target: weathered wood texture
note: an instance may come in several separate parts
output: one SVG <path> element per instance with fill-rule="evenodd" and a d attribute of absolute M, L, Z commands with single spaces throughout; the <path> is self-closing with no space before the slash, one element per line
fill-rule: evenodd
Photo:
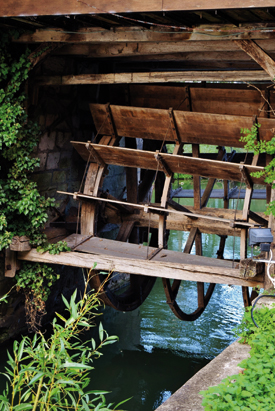
<path fill-rule="evenodd" d="M 120 243 L 104 239 L 92 238 L 77 248 L 82 253 L 76 252 L 61 253 L 58 255 L 51 255 L 48 253 L 41 254 L 32 249 L 30 252 L 19 253 L 19 259 L 27 261 L 36 261 L 87 268 L 91 268 L 96 261 L 98 270 L 111 271 L 126 272 L 130 274 L 134 274 L 183 280 L 206 282 L 214 282 L 224 284 L 230 284 L 250 286 L 263 285 L 263 277 L 259 276 L 248 279 L 241 278 L 238 269 L 231 268 L 232 263 L 222 260 L 217 260 L 206 257 L 194 256 L 172 251 L 164 250 L 160 251 L 152 260 L 146 262 L 147 248 L 140 245 Z"/>
<path fill-rule="evenodd" d="M 153 12 L 186 10 L 204 10 L 227 9 L 233 9 L 270 7 L 274 7 L 273 0 L 258 0 L 257 4 L 251 0 L 243 0 L 240 4 L 239 0 L 212 0 L 211 2 L 208 0 L 186 0 L 183 5 L 182 0 L 130 0 L 126 2 L 119 0 L 95 0 L 91 5 L 90 2 L 69 0 L 65 2 L 62 0 L 49 0 L 46 2 L 39 2 L 35 0 L 21 1 L 23 0 L 9 0 L 0 3 L 0 16 L 4 17 L 13 16 L 28 16 L 59 15 L 82 14 L 95 14 L 114 13 Z"/>
<path fill-rule="evenodd" d="M 162 109 L 168 109 L 172 107 L 177 110 L 189 111 L 187 93 L 189 88 L 190 99 L 192 103 L 192 111 L 195 112 L 219 114 L 243 116 L 249 116 L 266 117 L 266 109 L 265 102 L 259 91 L 251 88 L 242 89 L 232 88 L 210 88 L 192 87 L 191 85 L 187 87 L 171 85 L 133 85 L 128 86 L 132 105 L 136 107 L 144 107 Z M 115 97 L 118 93 L 125 94 L 124 87 L 119 85 L 112 88 Z M 271 106 L 275 106 L 275 97 L 274 93 L 270 93 L 270 102 Z"/>
<path fill-rule="evenodd" d="M 236 44 L 244 51 L 256 61 L 270 76 L 272 80 L 274 79 L 275 75 L 275 63 L 273 59 L 260 47 L 254 42 L 251 40 L 234 40 L 235 45 Z"/>
<path fill-rule="evenodd" d="M 166 222 L 166 227 L 168 230 L 189 231 L 193 228 L 198 228 L 203 233 L 232 236 L 240 237 L 240 229 L 231 227 L 230 222 L 223 220 L 211 220 L 200 217 L 193 217 L 182 214 L 169 213 Z M 125 214 L 118 218 L 117 212 L 112 207 L 107 204 L 104 213 L 107 222 L 117 224 L 119 220 L 126 221 L 130 223 L 135 222 L 140 227 L 145 227 L 158 228 L 159 215 L 152 213 L 148 214 L 144 210 L 140 210 L 138 213 L 125 215 Z M 200 210 L 200 214 L 203 214 L 215 217 L 223 218 L 233 222 L 234 216 L 234 210 L 227 210 L 231 213 L 226 213 L 221 209 L 214 209 L 209 208 Z M 242 218 L 241 212 L 238 212 L 236 216 L 237 220 Z M 194 212 L 193 207 L 189 206 L 190 212 Z"/>
<path fill-rule="evenodd" d="M 173 111 L 175 122 L 180 140 L 184 143 L 201 144 L 210 144 L 222 146 L 243 147 L 244 143 L 240 141 L 240 132 L 241 128 L 251 128 L 255 121 L 255 117 L 226 115 L 220 114 L 190 112 L 184 111 L 176 110 Z M 175 142 L 175 137 L 172 131 L 168 110 L 110 105 L 110 107 L 114 121 L 114 125 L 119 136 L 125 136 L 135 138 L 140 138 L 170 141 Z M 110 135 L 112 131 L 106 119 L 107 114 L 105 105 L 99 104 L 89 104 L 96 128 L 102 134 Z M 269 140 L 274 136 L 275 123 L 275 119 L 261 118 L 261 126 L 259 129 L 259 138 L 262 140 Z"/>
<path fill-rule="evenodd" d="M 34 80 L 37 86 L 55 86 L 95 84 L 105 84 L 158 83 L 174 82 L 195 81 L 220 81 L 229 82 L 238 81 L 242 82 L 251 81 L 263 81 L 270 80 L 270 76 L 263 70 L 240 70 L 236 71 L 184 71 L 142 72 L 120 73 L 96 74 L 86 74 L 78 75 L 38 77 Z"/>
<path fill-rule="evenodd" d="M 240 169 L 240 165 L 232 163 L 227 163 L 220 161 L 210 160 L 162 153 L 161 156 L 169 168 L 174 173 L 187 173 L 204 177 L 212 177 L 222 179 L 237 181 L 242 181 L 242 174 Z M 94 148 L 104 160 L 106 164 L 110 164 L 129 167 L 157 170 L 158 164 L 155 158 L 155 153 L 142 150 L 133 150 L 125 148 L 104 146 L 95 144 L 91 144 Z M 258 171 L 262 171 L 263 167 L 246 165 L 245 168 L 250 176 L 252 183 L 265 184 L 264 179 L 262 178 L 251 177 L 251 173 Z M 89 157 L 85 143 L 76 142 L 72 142 L 74 147 L 86 162 Z"/>
<path fill-rule="evenodd" d="M 11 277 L 9 278 L 15 277 L 16 271 L 18 269 L 17 264 L 17 253 L 9 248 L 5 250 L 5 277 Z"/>
<path fill-rule="evenodd" d="M 10 250 L 15 251 L 28 251 L 32 248 L 29 242 L 30 240 L 28 237 L 24 236 L 16 236 L 12 238 L 12 241 L 10 245 Z"/>
<path fill-rule="evenodd" d="M 245 259 L 240 261 L 240 275 L 243 277 L 254 277 L 259 274 L 263 274 L 265 270 L 265 264 L 261 262 L 258 262 L 255 260 L 260 259 L 265 259 L 265 253 L 257 257 L 254 257 L 254 259 L 250 258 Z"/>
<path fill-rule="evenodd" d="M 198 26 L 188 31 L 184 31 L 170 28 L 168 29 L 160 27 L 151 27 L 149 29 L 138 27 L 117 27 L 113 30 L 109 30 L 98 27 L 84 27 L 72 33 L 68 33 L 64 30 L 58 28 L 38 29 L 33 33 L 24 33 L 18 38 L 13 39 L 14 42 L 25 43 L 49 42 L 72 43 L 80 44 L 85 43 L 93 44 L 104 43 L 117 43 L 162 42 L 203 41 L 226 41 L 240 39 L 254 39 L 258 40 L 275 38 L 275 33 L 268 29 L 264 22 L 261 26 L 263 30 L 251 30 L 251 24 L 242 24 L 241 33 L 236 33 L 236 26 L 232 24 L 223 25 L 219 24 L 208 25 L 206 24 Z M 225 31 L 227 36 L 225 40 L 224 35 Z"/>

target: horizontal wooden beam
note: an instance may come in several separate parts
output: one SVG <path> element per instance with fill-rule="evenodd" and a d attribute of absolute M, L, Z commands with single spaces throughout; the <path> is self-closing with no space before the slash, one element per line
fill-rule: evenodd
<path fill-rule="evenodd" d="M 228 82 L 237 81 L 241 82 L 256 81 L 266 81 L 270 80 L 270 76 L 263 70 L 242 70 L 238 71 L 179 71 L 145 72 L 119 73 L 97 74 L 72 75 L 64 76 L 35 77 L 35 81 L 36 85 L 41 86 L 54 86 L 98 84 L 127 84 L 150 83 L 186 82 L 191 81 L 221 81 Z"/>
<path fill-rule="evenodd" d="M 20 260 L 53 264 L 58 264 L 68 266 L 81 267 L 89 269 L 93 267 L 94 263 L 97 263 L 97 270 L 124 272 L 131 274 L 144 275 L 149 276 L 191 281 L 195 281 L 237 285 L 254 287 L 258 285 L 263 288 L 263 277 L 259 276 L 251 278 L 241 278 L 238 269 L 213 266 L 188 264 L 181 264 L 170 262 L 163 262 L 148 260 L 144 260 L 118 257 L 101 254 L 90 254 L 74 252 L 61 253 L 58 255 L 52 255 L 47 252 L 42 254 L 34 249 L 28 252 L 18 253 L 18 259 Z"/>
<path fill-rule="evenodd" d="M 240 48 L 236 42 L 225 40 L 224 38 L 219 41 L 212 40 L 204 41 L 200 40 L 188 41 L 176 41 L 154 42 L 130 42 L 110 43 L 84 44 L 68 44 L 58 48 L 54 53 L 60 55 L 76 55 L 94 58 L 101 58 L 120 57 L 118 58 L 137 56 L 146 56 L 163 55 L 175 53 L 198 53 L 217 52 L 224 53 L 233 52 L 240 53 Z M 274 39 L 269 40 L 258 40 L 257 42 L 261 48 L 269 52 L 274 53 Z M 247 55 L 242 52 L 244 60 L 247 60 Z"/>
<path fill-rule="evenodd" d="M 50 0 L 46 1 L 28 0 L 8 0 L 0 2 L 0 17 L 20 16 L 66 15 L 81 14 L 91 14 L 147 12 L 156 12 L 184 10 L 185 11 L 192 10 L 238 9 L 247 8 L 251 9 L 265 7 L 274 7 L 274 0 L 258 0 L 256 4 L 254 0 L 244 0 L 241 2 L 238 0 L 199 0 L 187 0 L 183 2 L 182 0 L 128 0 L 127 2 L 119 0 L 93 0 L 93 2 L 88 1 L 62 0 Z"/>
<path fill-rule="evenodd" d="M 38 29 L 33 33 L 24 33 L 19 37 L 13 39 L 13 42 L 26 43 L 55 42 L 61 43 L 78 44 L 88 43 L 92 44 L 103 43 L 132 43 L 151 42 L 200 41 L 204 42 L 209 41 L 228 41 L 234 39 L 255 39 L 259 40 L 266 39 L 275 39 L 275 33 L 264 23 L 256 31 L 257 25 L 248 25 L 244 24 L 239 29 L 234 25 L 213 25 L 201 25 L 191 29 L 183 30 L 179 30 L 171 28 L 151 27 L 147 29 L 143 27 L 116 27 L 109 30 L 98 27 L 85 27 L 72 32 L 56 28 L 42 29 Z"/>

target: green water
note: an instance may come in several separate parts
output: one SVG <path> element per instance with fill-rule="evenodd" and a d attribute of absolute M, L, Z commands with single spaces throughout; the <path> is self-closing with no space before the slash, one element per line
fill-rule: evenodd
<path fill-rule="evenodd" d="M 101 359 L 97 362 L 92 384 L 93 388 L 112 390 L 109 396 L 109 401 L 118 401 L 125 398 L 133 397 L 125 407 L 130 411 L 151 411 L 155 409 L 200 369 L 235 340 L 233 329 L 241 320 L 243 313 L 243 304 L 240 286 L 216 285 L 214 293 L 203 315 L 194 322 L 183 322 L 177 319 L 167 305 L 161 281 L 158 279 L 150 295 L 139 309 L 131 313 L 119 313 L 107 307 L 104 312 L 103 323 L 109 333 L 116 334 L 120 337 L 119 343 L 109 348 Z M 188 282 L 183 282 L 180 289 L 177 300 L 182 309 L 189 312 L 196 308 L 196 283 Z M 202 234 L 203 255 L 215 258 L 219 245 L 219 236 Z M 189 233 L 170 231 L 168 248 L 182 252 Z M 224 257 L 230 259 L 239 259 L 239 238 L 228 237 Z M 251 209 L 255 211 L 263 211 L 265 207 L 265 201 L 252 201 Z M 208 207 L 223 208 L 223 201 L 210 199 Z M 185 205 L 192 205 L 192 199 L 180 200 Z M 236 208 L 236 201 L 230 200 L 230 208 Z M 238 209 L 242 208 L 243 201 L 239 201 Z"/>

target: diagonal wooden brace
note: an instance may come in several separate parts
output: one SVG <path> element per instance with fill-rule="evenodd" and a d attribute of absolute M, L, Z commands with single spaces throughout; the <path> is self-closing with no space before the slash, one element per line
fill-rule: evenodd
<path fill-rule="evenodd" d="M 118 138 L 118 135 L 115 126 L 112 114 L 110 107 L 110 103 L 107 103 L 105 107 L 106 108 L 107 118 L 108 123 L 112 130 L 112 137 L 116 139 Z"/>
<path fill-rule="evenodd" d="M 182 143 L 180 137 L 179 133 L 178 132 L 177 127 L 174 116 L 173 109 L 174 108 L 169 108 L 168 113 L 170 120 L 172 133 L 175 141 L 175 143 L 181 144 Z"/>
<path fill-rule="evenodd" d="M 93 146 L 88 143 L 90 143 L 89 141 L 86 145 L 86 149 L 90 152 L 95 161 L 102 167 L 106 167 L 106 164 L 99 154 L 97 152 Z"/>
<path fill-rule="evenodd" d="M 253 182 L 252 182 L 248 171 L 247 170 L 247 169 L 242 163 L 239 167 L 240 171 L 242 175 L 242 177 L 247 187 L 247 188 L 252 189 L 253 187 Z"/>
<path fill-rule="evenodd" d="M 158 163 L 160 168 L 164 171 L 165 175 L 169 177 L 172 177 L 173 173 L 172 172 L 166 163 L 161 156 L 158 151 L 153 155 Z"/>

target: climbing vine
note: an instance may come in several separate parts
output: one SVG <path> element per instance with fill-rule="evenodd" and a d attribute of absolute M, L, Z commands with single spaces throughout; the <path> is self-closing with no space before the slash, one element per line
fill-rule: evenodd
<path fill-rule="evenodd" d="M 35 246 L 39 246 L 40 250 L 49 251 L 53 253 L 68 250 L 66 244 L 49 245 L 42 231 L 48 218 L 47 210 L 54 204 L 54 199 L 46 198 L 39 193 L 36 183 L 30 179 L 30 175 L 39 164 L 39 159 L 35 158 L 33 153 L 38 141 L 40 133 L 39 125 L 29 120 L 24 106 L 26 99 L 24 88 L 31 66 L 30 52 L 28 49 L 19 54 L 17 50 L 12 48 L 9 39 L 9 34 L 0 32 L 0 251 L 9 246 L 14 236 L 26 236 L 30 239 L 30 243 Z M 17 289 L 23 289 L 26 297 L 26 309 L 30 312 L 32 317 L 38 313 L 43 314 L 45 310 L 45 301 L 50 291 L 50 287 L 57 278 L 52 269 L 44 264 L 25 264 L 17 277 Z"/>
<path fill-rule="evenodd" d="M 258 138 L 258 131 L 261 125 L 255 122 L 251 129 L 241 129 L 241 134 L 243 134 L 240 141 L 245 143 L 244 147 L 247 151 L 251 151 L 255 154 L 266 153 L 266 154 L 274 156 L 275 152 L 275 135 L 270 141 L 260 140 Z M 258 178 L 264 176 L 266 184 L 272 184 L 275 180 L 275 169 L 274 171 L 275 163 L 275 158 L 272 158 L 270 162 L 266 166 L 263 171 L 252 173 L 252 175 Z M 267 206 L 266 213 L 275 215 L 275 201 L 271 201 Z"/>

